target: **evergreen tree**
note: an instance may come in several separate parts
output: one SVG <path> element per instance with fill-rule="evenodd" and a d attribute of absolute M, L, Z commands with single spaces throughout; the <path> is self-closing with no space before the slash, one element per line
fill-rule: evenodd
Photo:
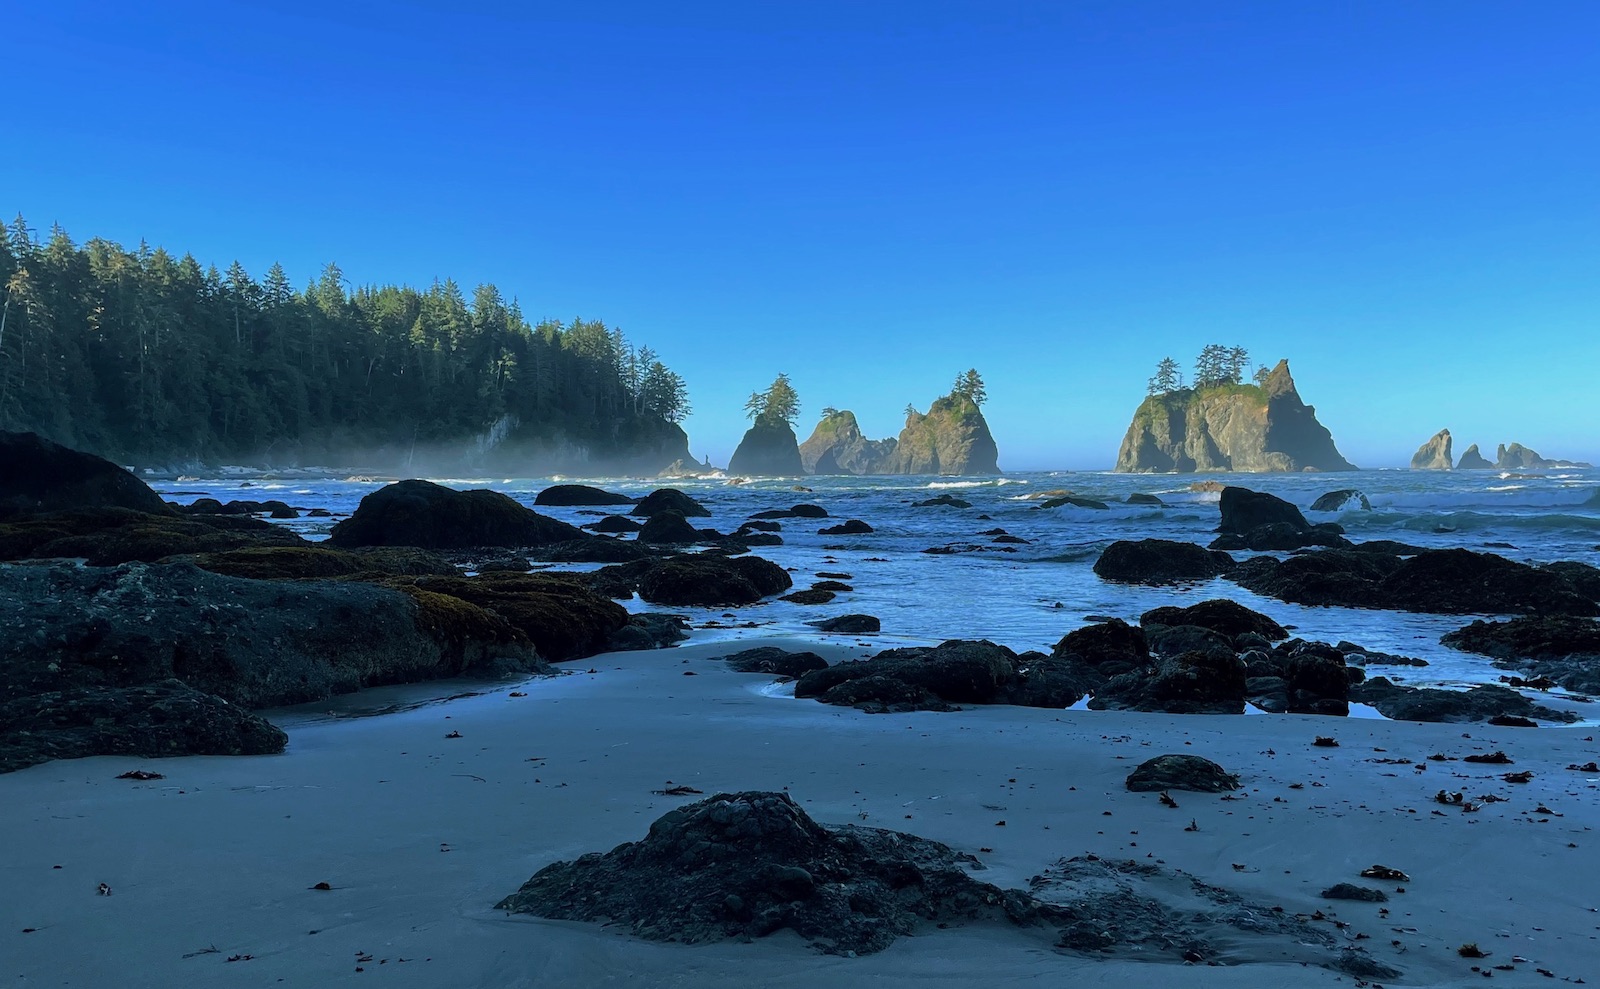
<path fill-rule="evenodd" d="M 744 405 L 747 416 L 753 420 L 757 426 L 774 427 L 783 424 L 792 428 L 798 418 L 800 406 L 797 392 L 793 388 L 787 375 L 781 372 L 765 392 L 753 393 Z"/>
<path fill-rule="evenodd" d="M 980 406 L 985 403 L 987 398 L 985 385 L 976 369 L 969 369 L 957 378 L 956 382 L 951 394 L 971 401 L 975 405 Z"/>
<path fill-rule="evenodd" d="M 1149 380 L 1148 389 L 1150 394 L 1165 394 L 1178 390 L 1181 384 L 1181 373 L 1179 363 L 1169 356 L 1164 358 L 1158 363 L 1155 375 Z"/>

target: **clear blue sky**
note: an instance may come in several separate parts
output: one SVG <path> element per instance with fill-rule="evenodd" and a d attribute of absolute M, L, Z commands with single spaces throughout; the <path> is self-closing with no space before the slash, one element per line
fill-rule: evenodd
<path fill-rule="evenodd" d="M 1193 2 L 421 3 L 47 2 L 12 4 L 5 15 L 7 99 L 0 125 L 0 213 L 130 243 L 142 238 L 220 265 L 238 258 L 255 275 L 277 259 L 302 283 L 331 259 L 355 282 L 494 281 L 532 316 L 601 318 L 657 349 L 692 385 L 691 447 L 724 462 L 742 432 L 741 399 L 786 370 L 803 397 L 802 437 L 824 405 L 855 409 L 869 434 L 896 434 L 908 401 L 923 408 L 969 365 L 983 371 L 1005 468 L 1107 467 L 1155 362 L 1168 353 L 1188 362 L 1204 342 L 1240 343 L 1265 362 L 1284 356 L 1348 458 L 1365 466 L 1399 465 L 1437 428 L 1451 427 L 1459 448 L 1519 440 L 1549 455 L 1600 459 L 1600 3 Z"/>

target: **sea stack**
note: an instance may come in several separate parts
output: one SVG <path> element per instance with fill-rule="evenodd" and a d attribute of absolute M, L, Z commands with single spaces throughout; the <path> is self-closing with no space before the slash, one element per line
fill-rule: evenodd
<path fill-rule="evenodd" d="M 1449 429 L 1443 429 L 1420 448 L 1411 459 L 1411 469 L 1449 470 L 1453 468 L 1452 451 L 1452 439 Z"/>
<path fill-rule="evenodd" d="M 896 439 L 869 440 L 864 437 L 853 412 L 827 409 L 810 437 L 798 448 L 804 470 L 808 473 L 825 475 L 834 474 L 863 475 L 882 474 L 890 466 L 898 444 Z"/>
<path fill-rule="evenodd" d="M 1508 446 L 1503 444 L 1498 447 L 1495 467 L 1501 470 L 1513 470 L 1567 468 L 1585 468 L 1593 466 L 1587 463 L 1546 458 L 1519 443 L 1513 442 Z"/>
<path fill-rule="evenodd" d="M 1472 444 L 1462 455 L 1455 469 L 1462 470 L 1491 470 L 1495 465 L 1482 456 L 1477 444 Z"/>
<path fill-rule="evenodd" d="M 781 421 L 758 421 L 745 434 L 728 464 L 729 473 L 741 475 L 770 476 L 797 476 L 804 473 L 796 435 L 788 423 Z"/>
<path fill-rule="evenodd" d="M 926 414 L 909 408 L 906 422 L 884 473 L 907 474 L 980 475 L 999 474 L 997 446 L 977 402 L 963 394 L 953 393 L 935 400 Z"/>
<path fill-rule="evenodd" d="M 1314 408 L 1301 400 L 1286 361 L 1280 361 L 1260 385 L 1224 384 L 1196 389 L 1182 388 L 1149 396 L 1139 407 L 1120 447 L 1115 471 L 1122 472 L 1248 471 L 1253 472 L 1344 471 L 1357 469 L 1340 455 L 1327 428 L 1316 419 Z"/>

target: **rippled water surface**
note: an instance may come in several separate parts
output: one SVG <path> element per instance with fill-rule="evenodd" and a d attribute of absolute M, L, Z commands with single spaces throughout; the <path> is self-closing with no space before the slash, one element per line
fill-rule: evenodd
<path fill-rule="evenodd" d="M 1590 501 L 1600 487 L 1600 470 L 1563 470 L 1514 475 L 1495 472 L 1366 471 L 1334 475 L 1125 475 L 1083 472 L 1021 473 L 989 478 L 813 477 L 762 480 L 591 478 L 582 481 L 636 496 L 668 484 L 694 495 L 713 513 L 695 524 L 730 532 L 754 512 L 808 501 L 825 507 L 832 520 L 782 519 L 784 545 L 755 551 L 792 570 L 797 588 L 808 587 L 818 570 L 850 573 L 854 590 L 816 608 L 776 602 L 739 609 L 733 619 L 714 613 L 690 613 L 697 622 L 759 623 L 759 633 L 729 628 L 697 633 L 697 638 L 812 631 L 804 622 L 836 614 L 865 611 L 882 619 L 885 639 L 914 641 L 985 637 L 1018 649 L 1046 648 L 1094 614 L 1135 619 L 1147 609 L 1225 595 L 1270 615 L 1306 638 L 1352 641 L 1373 649 L 1425 658 L 1431 667 L 1383 669 L 1384 674 L 1416 684 L 1493 681 L 1501 673 L 1483 660 L 1440 646 L 1439 637 L 1473 618 L 1295 606 L 1259 597 L 1221 580 L 1176 590 L 1132 587 L 1102 582 L 1091 570 L 1098 553 L 1113 540 L 1152 537 L 1208 543 L 1218 522 L 1217 492 L 1201 490 L 1205 481 L 1239 484 L 1278 495 L 1298 504 L 1313 521 L 1338 521 L 1353 540 L 1394 539 L 1428 547 L 1484 549 L 1527 562 L 1574 560 L 1600 565 L 1600 506 Z M 300 508 L 327 508 L 340 518 L 386 481 L 331 472 L 260 474 L 242 470 L 221 470 L 223 476 L 153 483 L 170 500 L 187 503 L 201 497 L 284 500 Z M 579 478 L 434 478 L 453 487 L 489 487 L 528 503 L 547 485 Z M 1313 514 L 1308 507 L 1320 494 L 1348 486 L 1365 494 L 1372 508 Z M 1042 493 L 1061 491 L 1106 501 L 1110 509 L 1038 508 Z M 817 529 L 845 518 L 861 518 L 877 530 L 869 536 L 819 536 Z M 911 502 L 946 493 L 972 502 L 972 508 L 912 508 Z M 1007 553 L 979 533 L 996 527 L 1031 541 Z M 311 539 L 323 537 L 338 517 L 287 522 Z M 593 521 L 595 509 L 542 508 L 538 510 L 574 523 Z M 957 542 L 981 544 L 980 552 L 934 556 L 921 551 Z M 1137 492 L 1158 495 L 1167 507 L 1127 505 L 1125 496 Z"/>

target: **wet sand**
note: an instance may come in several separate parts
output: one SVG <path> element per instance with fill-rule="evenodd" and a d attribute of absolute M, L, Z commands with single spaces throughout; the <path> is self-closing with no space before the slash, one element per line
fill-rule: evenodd
<path fill-rule="evenodd" d="M 769 677 L 734 673 L 712 658 L 731 650 L 725 643 L 579 660 L 564 677 L 479 687 L 481 694 L 358 719 L 300 710 L 271 714 L 291 735 L 281 757 L 63 760 L 0 777 L 0 978 L 16 986 L 485 986 L 884 986 L 1045 984 L 1214 986 L 1351 985 L 1353 978 L 1284 961 L 1241 938 L 1222 967 L 1060 953 L 1012 928 L 984 925 L 929 931 L 867 958 L 823 957 L 786 933 L 749 944 L 684 945 L 643 942 L 616 928 L 506 916 L 491 907 L 544 865 L 637 838 L 666 810 L 697 798 L 652 794 L 677 784 L 706 792 L 785 788 L 820 822 L 904 829 L 979 856 L 987 882 L 1020 887 L 1054 861 L 1082 853 L 1159 862 L 1294 914 L 1321 911 L 1351 925 L 1339 933 L 1405 973 L 1391 985 L 1480 984 L 1473 966 L 1513 965 L 1493 985 L 1550 985 L 1546 978 L 1600 980 L 1600 783 L 1566 766 L 1597 758 L 1592 729 L 1522 729 L 1289 716 L 1215 717 L 991 707 L 948 713 L 873 715 L 777 696 Z M 1167 751 L 1203 755 L 1244 777 L 1239 799 L 1175 792 L 1176 810 L 1122 785 L 1138 762 Z M 1392 892 L 1387 905 L 1326 901 L 1317 894 L 1338 881 L 1380 886 Z M 1471 813 L 1433 802 L 1439 789 L 1506 798 Z M 749 640 L 734 648 L 771 644 L 822 650 L 833 661 L 873 650 L 790 640 Z M 444 690 L 434 686 L 356 695 L 355 709 Z M 1516 761 L 1510 767 L 1425 760 L 1499 749 Z M 1404 884 L 1360 880 L 1359 870 L 1378 862 L 1411 874 Z M 147 783 L 115 778 L 134 768 L 165 774 Z M 1469 941 L 1492 954 L 1479 961 L 1456 954 Z M 1503 772 L 1531 770 L 1528 784 L 1503 782 Z M 1336 736 L 1339 748 L 1312 747 L 1315 735 Z"/>

